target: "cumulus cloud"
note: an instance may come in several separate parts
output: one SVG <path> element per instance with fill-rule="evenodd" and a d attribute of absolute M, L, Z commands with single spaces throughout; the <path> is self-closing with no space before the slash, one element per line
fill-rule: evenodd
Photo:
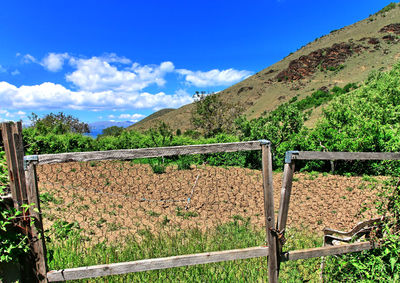
<path fill-rule="evenodd" d="M 57 71 L 61 70 L 64 64 L 64 61 L 71 57 L 67 54 L 69 53 L 49 53 L 48 55 L 43 58 L 40 64 L 46 69 L 53 72 L 57 72 Z"/>
<path fill-rule="evenodd" d="M 190 95 L 180 92 L 175 94 L 169 95 L 163 92 L 155 94 L 151 94 L 147 92 L 139 92 L 133 91 L 131 92 L 107 90 L 99 91 L 89 91 L 85 90 L 75 91 L 68 89 L 62 85 L 46 82 L 39 85 L 27 86 L 24 85 L 19 87 L 3 81 L 0 84 L 0 103 L 4 108 L 13 109 L 39 109 L 43 110 L 58 109 L 62 106 L 65 109 L 73 109 L 80 110 L 84 109 L 91 110 L 105 110 L 116 109 L 139 108 L 151 108 L 156 110 L 167 107 L 178 107 L 193 101 Z"/>
<path fill-rule="evenodd" d="M 174 66 L 172 62 L 164 62 L 159 65 L 148 65 L 142 66 L 137 63 L 133 63 L 131 67 L 121 70 L 106 60 L 111 58 L 95 57 L 88 59 L 83 59 L 71 58 L 69 63 L 77 69 L 73 72 L 66 75 L 66 80 L 71 82 L 81 90 L 86 91 L 103 91 L 110 90 L 120 92 L 126 92 L 139 91 L 147 87 L 152 84 L 162 86 L 166 83 L 164 76 L 168 73 L 174 71 Z M 117 58 L 112 56 L 110 57 L 115 59 Z"/>
<path fill-rule="evenodd" d="M 206 72 L 198 71 L 193 71 L 185 69 L 180 69 L 176 70 L 177 73 L 184 76 L 186 81 L 190 84 L 198 87 L 221 86 L 225 86 L 233 84 L 242 80 L 250 76 L 252 72 L 244 70 L 237 70 L 230 68 L 231 69 L 222 70 L 214 69 Z"/>
<path fill-rule="evenodd" d="M 120 114 L 118 117 L 118 119 L 124 120 L 128 120 L 132 122 L 136 122 L 140 120 L 141 118 L 145 117 L 145 115 L 139 114 Z"/>
<path fill-rule="evenodd" d="M 167 74 L 179 74 L 177 79 L 184 80 L 188 85 L 197 87 L 216 86 L 226 86 L 239 81 L 251 75 L 250 71 L 232 69 L 220 70 L 216 69 L 205 72 L 182 69 L 176 70 L 174 64 L 168 61 L 153 65 L 142 65 L 138 63 L 133 63 L 130 59 L 111 53 L 85 58 L 74 56 L 68 53 L 49 53 L 40 60 L 29 54 L 23 55 L 17 54 L 23 62 L 39 64 L 49 71 L 54 72 L 62 70 L 65 64 L 69 65 L 73 70 L 65 75 L 65 80 L 70 83 L 71 87 L 65 85 L 48 82 L 29 86 L 25 85 L 17 86 L 4 81 L 0 83 L 0 104 L 3 108 L 18 110 L 28 110 L 35 109 L 40 110 L 71 109 L 96 111 L 109 110 L 126 111 L 126 109 L 149 109 L 158 110 L 166 107 L 175 108 L 193 102 L 192 95 L 183 90 L 178 90 L 172 94 L 161 91 L 150 93 L 147 88 L 151 86 L 163 87 L 166 83 Z M 135 114 L 122 114 L 114 119 L 137 120 L 143 118 Z M 20 72 L 15 70 L 12 75 L 16 75 Z"/>

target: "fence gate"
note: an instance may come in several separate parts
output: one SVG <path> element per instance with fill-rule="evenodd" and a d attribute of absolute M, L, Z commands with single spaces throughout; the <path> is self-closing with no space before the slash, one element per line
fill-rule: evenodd
<path fill-rule="evenodd" d="M 2 128 L 4 140 L 10 137 L 19 138 L 5 143 L 11 179 L 12 195 L 17 207 L 22 203 L 34 203 L 35 207 L 28 211 L 26 218 L 35 219 L 36 227 L 28 227 L 36 260 L 37 281 L 50 282 L 89 278 L 176 267 L 268 256 L 269 250 L 273 250 L 269 272 L 277 272 L 276 241 L 272 232 L 275 222 L 273 207 L 272 164 L 270 145 L 268 141 L 260 141 L 123 150 L 50 154 L 23 156 L 21 124 L 3 123 Z M 78 267 L 63 266 L 58 270 L 49 270 L 47 265 L 51 258 L 47 259 L 46 244 L 51 251 L 56 246 L 61 246 L 77 257 Z M 233 235 L 240 225 L 247 227 L 266 227 L 264 239 L 248 243 L 238 240 L 232 241 Z M 262 158 L 262 171 L 230 166 L 252 154 Z M 141 250 L 141 245 L 153 242 L 154 247 L 169 244 L 172 248 L 159 254 Z M 118 248 L 132 246 L 132 261 L 119 262 Z M 85 254 L 99 260 L 85 265 Z M 188 245 L 189 241 L 196 242 L 182 254 L 180 246 Z M 219 241 L 211 242 L 217 232 Z M 26 179 L 26 188 L 20 186 Z M 15 157 L 9 156 L 11 152 L 16 152 Z M 109 256 L 104 258 L 104 249 Z M 265 237 L 270 244 L 266 246 Z M 187 254 L 188 250 L 195 253 Z"/>
<path fill-rule="evenodd" d="M 295 160 L 400 160 L 400 153 L 287 152 L 286 156 L 278 217 L 275 224 L 273 190 L 271 144 L 267 140 L 230 143 L 89 152 L 80 152 L 23 156 L 22 123 L 3 123 L 1 128 L 9 172 L 11 193 L 15 208 L 24 212 L 19 223 L 30 240 L 33 260 L 25 262 L 25 270 L 30 269 L 29 281 L 49 282 L 88 278 L 235 260 L 268 257 L 268 282 L 277 282 L 280 262 L 359 251 L 374 248 L 374 243 L 366 242 L 282 252 L 284 234 L 288 214 Z M 62 266 L 49 271 L 46 246 L 54 250 L 56 246 L 68 250 L 75 266 Z M 244 241 L 234 237 L 241 227 L 248 229 L 265 227 L 263 237 Z M 248 169 L 243 166 L 249 158 L 262 160 L 261 170 Z M 120 261 L 120 252 L 129 247 L 129 256 Z M 22 211 L 25 204 L 35 204 L 27 211 Z M 142 249 L 145 244 L 151 249 Z M 84 256 L 90 257 L 90 264 Z"/>

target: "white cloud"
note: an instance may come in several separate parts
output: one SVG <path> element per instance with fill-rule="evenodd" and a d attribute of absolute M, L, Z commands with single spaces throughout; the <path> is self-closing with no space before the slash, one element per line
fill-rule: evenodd
<path fill-rule="evenodd" d="M 66 80 L 73 83 L 75 85 L 81 90 L 86 91 L 103 91 L 110 90 L 120 92 L 129 92 L 142 90 L 152 84 L 157 84 L 159 87 L 165 84 L 164 76 L 168 73 L 174 71 L 174 65 L 170 62 L 164 62 L 159 65 L 148 65 L 142 66 L 137 63 L 132 64 L 130 68 L 120 70 L 115 66 L 110 64 L 109 59 L 111 58 L 95 57 L 88 59 L 84 59 L 70 58 L 70 64 L 78 69 L 66 76 Z"/>
<path fill-rule="evenodd" d="M 22 59 L 23 61 L 23 63 L 36 63 L 38 62 L 36 58 L 29 54 L 25 54 L 27 55 L 24 55 Z"/>
<path fill-rule="evenodd" d="M 145 118 L 145 115 L 139 114 L 120 114 L 118 117 L 118 119 L 124 120 L 128 120 L 132 122 L 136 122 L 143 118 L 144 116 Z"/>
<path fill-rule="evenodd" d="M 0 105 L 5 108 L 12 109 L 34 109 L 43 110 L 64 108 L 65 109 L 90 110 L 94 109 L 99 110 L 146 108 L 159 109 L 167 107 L 178 107 L 188 103 L 192 102 L 192 96 L 182 92 L 177 92 L 176 94 L 168 95 L 163 92 L 155 94 L 151 94 L 147 92 L 140 92 L 134 91 L 130 92 L 122 91 L 123 92 L 109 90 L 99 91 L 76 91 L 70 90 L 59 84 L 48 82 L 39 85 L 25 86 L 25 85 L 18 87 L 4 81 L 0 83 Z"/>
<path fill-rule="evenodd" d="M 4 73 L 7 72 L 6 68 L 4 68 L 1 64 L 0 67 L 0 73 Z"/>
<path fill-rule="evenodd" d="M 16 76 L 14 75 L 19 75 L 20 74 L 19 70 L 15 69 L 17 70 L 12 71 L 11 74 L 11 75 Z"/>
<path fill-rule="evenodd" d="M 7 110 L 1 109 L 0 112 L 0 121 L 17 121 L 26 118 L 26 113 L 22 111 L 15 112 L 11 112 Z"/>
<path fill-rule="evenodd" d="M 225 86 L 233 84 L 242 80 L 250 76 L 252 72 L 244 70 L 237 70 L 230 68 L 222 71 L 215 69 L 205 72 L 199 71 L 192 71 L 184 69 L 179 69 L 175 71 L 185 77 L 185 79 L 188 83 L 198 87 L 217 86 Z"/>
<path fill-rule="evenodd" d="M 116 63 L 127 64 L 131 64 L 132 62 L 131 60 L 125 57 L 118 56 L 114 53 L 109 53 L 101 56 L 99 58 L 109 63 Z"/>
<path fill-rule="evenodd" d="M 50 71 L 55 72 L 61 70 L 64 64 L 64 61 L 71 57 L 67 54 L 69 53 L 49 53 L 48 55 L 43 58 L 40 64 L 45 68 Z"/>

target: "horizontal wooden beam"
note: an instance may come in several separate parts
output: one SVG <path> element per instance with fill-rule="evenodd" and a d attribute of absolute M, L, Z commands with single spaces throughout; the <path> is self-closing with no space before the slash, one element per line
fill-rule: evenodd
<path fill-rule="evenodd" d="M 36 156 L 39 164 L 45 164 L 69 162 L 81 162 L 107 160 L 127 160 L 139 158 L 150 158 L 166 156 L 202 154 L 226 152 L 248 151 L 255 150 L 261 150 L 260 141 L 251 141 L 247 142 L 239 142 L 231 143 L 211 144 L 178 146 L 168 147 L 146 148 L 137 149 L 115 150 L 106 151 L 84 152 L 65 153 L 55 154 L 45 154 Z M 30 155 L 24 158 L 29 159 Z"/>
<path fill-rule="evenodd" d="M 291 159 L 296 160 L 400 160 L 400 153 L 396 152 L 397 153 L 385 152 L 325 152 L 303 151 L 297 152 L 291 152 Z"/>
<path fill-rule="evenodd" d="M 346 244 L 335 246 L 328 246 L 316 248 L 306 249 L 286 252 L 282 254 L 281 259 L 282 262 L 286 261 L 312 258 L 326 256 L 342 254 L 362 251 L 372 249 L 376 247 L 374 243 L 368 242 L 363 242 L 357 243 Z"/>
<path fill-rule="evenodd" d="M 81 279 L 123 274 L 135 272 L 163 269 L 177 267 L 194 265 L 226 261 L 252 258 L 268 256 L 268 247 L 252 247 L 254 248 L 249 248 L 205 253 L 159 258 L 141 260 L 129 262 L 100 265 L 67 269 L 47 272 L 49 282 Z"/>

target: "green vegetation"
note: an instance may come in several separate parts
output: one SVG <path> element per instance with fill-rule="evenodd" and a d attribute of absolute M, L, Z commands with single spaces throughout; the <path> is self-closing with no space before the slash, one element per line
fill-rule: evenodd
<path fill-rule="evenodd" d="M 245 140 L 270 139 L 273 146 L 275 168 L 282 168 L 283 156 L 287 150 L 365 151 L 369 152 L 400 151 L 400 64 L 396 64 L 390 72 L 373 72 L 363 85 L 348 84 L 343 88 L 335 87 L 328 91 L 319 90 L 302 100 L 295 98 L 258 118 L 250 120 L 240 116 L 236 121 L 236 131 L 230 128 L 231 135 L 224 133 L 224 128 L 212 129 L 207 126 L 203 127 L 206 137 L 193 138 L 188 134 L 174 135 L 168 124 L 162 123 L 145 133 L 124 131 L 117 135 L 107 135 L 94 139 L 69 130 L 62 134 L 64 127 L 60 126 L 61 130 L 50 131 L 39 124 L 24 130 L 24 141 L 28 154 L 119 149 L 229 142 Z M 87 239 L 81 239 L 79 225 L 61 220 L 55 222 L 53 235 L 67 238 L 65 242 L 53 241 L 49 246 L 50 269 L 147 258 L 260 245 L 263 241 L 263 233 L 252 228 L 243 217 L 236 216 L 231 223 L 223 225 L 212 231 L 204 232 L 192 229 L 171 235 L 161 233 L 156 235 L 144 230 L 126 246 L 106 244 L 96 245 L 89 249 L 87 258 L 80 256 Z M 397 262 L 399 252 L 398 225 L 395 221 L 395 225 L 385 225 L 383 247 L 377 250 L 328 259 L 325 275 L 331 281 L 396 280 L 400 277 Z M 251 260 L 173 269 L 169 271 L 155 271 L 117 277 L 137 281 L 142 280 L 161 281 L 173 275 L 179 281 L 189 280 L 208 281 L 220 279 L 229 281 L 244 277 L 250 281 L 256 281 L 266 277 L 265 258 Z M 255 168 L 260 167 L 260 152 L 237 152 L 188 156 L 138 160 L 152 165 L 154 172 L 162 174 L 170 164 L 182 170 L 189 169 L 192 164 L 208 164 L 214 166 L 234 166 Z M 350 175 L 377 174 L 400 175 L 399 162 L 335 162 L 337 172 L 346 172 Z M 316 280 L 319 260 L 288 263 L 283 264 L 281 278 L 295 281 L 301 278 Z M 400 211 L 400 197 L 397 189 L 392 191 L 388 188 L 384 196 L 389 202 L 383 202 L 379 208 L 381 213 L 390 213 L 397 222 Z M 19 253 L 25 251 L 24 239 L 18 236 L 16 242 L 2 242 L 2 252 L 11 246 L 13 251 L 1 260 L 10 261 Z M 297 169 L 315 171 L 309 174 L 309 178 L 315 178 L 319 171 L 330 170 L 327 162 L 299 162 Z M 311 110 L 325 104 L 322 117 L 313 129 L 306 128 L 304 124 Z M 0 233 L 12 230 L 11 217 L 15 217 L 14 213 L 2 211 L 0 222 Z M 4 161 L 4 153 L 0 152 L 0 183 L 2 190 L 7 182 L 7 174 Z M 177 208 L 176 215 L 185 219 L 199 216 Z M 304 247 L 307 236 L 301 236 L 299 241 L 289 245 L 288 249 Z M 119 228 L 103 219 L 97 226 L 114 230 Z M 43 202 L 61 201 L 48 194 L 40 196 Z M 209 100 L 206 108 L 213 109 L 218 102 Z M 169 227 L 170 220 L 164 214 L 163 227 Z M 183 241 L 183 237 L 188 237 L 194 241 Z M 159 217 L 158 213 L 148 212 L 152 216 Z M 366 181 L 372 181 L 371 177 L 362 177 Z"/>
<path fill-rule="evenodd" d="M 58 114 L 51 113 L 41 118 L 36 114 L 32 113 L 30 117 L 31 122 L 31 126 L 35 129 L 37 134 L 44 134 L 52 133 L 56 134 L 77 133 L 89 133 L 89 127 L 87 123 L 81 122 L 76 118 L 70 115 L 67 115 L 60 111 Z"/>
<path fill-rule="evenodd" d="M 215 229 L 204 232 L 194 228 L 183 231 L 170 233 L 166 231 L 155 234 L 145 230 L 141 231 L 140 235 L 131 238 L 124 244 L 119 243 L 111 244 L 104 243 L 95 245 L 87 250 L 87 242 L 80 236 L 78 228 L 68 229 L 66 233 L 58 233 L 67 235 L 67 239 L 63 238 L 55 239 L 47 245 L 50 260 L 49 265 L 50 270 L 99 264 L 137 260 L 148 258 L 162 257 L 231 249 L 251 247 L 263 245 L 265 240 L 265 231 L 253 228 L 246 220 L 236 219 L 229 223 L 219 226 Z M 92 282 L 103 282 L 107 280 L 114 282 L 163 282 L 167 281 L 182 282 L 258 282 L 267 280 L 267 261 L 265 257 L 252 259 L 232 261 L 210 264 L 176 268 L 92 279 Z M 320 259 L 282 263 L 280 277 L 283 282 L 289 281 L 293 282 L 307 280 L 316 281 L 319 277 Z M 305 235 L 298 232 L 289 230 L 287 248 L 291 250 L 321 246 L 321 239 Z M 167 220 L 165 225 L 169 225 Z"/>
<path fill-rule="evenodd" d="M 396 2 L 392 2 L 386 6 L 375 14 L 378 15 L 385 15 L 386 13 L 387 12 L 397 7 L 398 4 Z"/>
<path fill-rule="evenodd" d="M 205 137 L 209 137 L 214 136 L 220 133 L 232 133 L 234 128 L 234 120 L 239 116 L 242 111 L 242 107 L 238 104 L 223 102 L 217 94 L 210 94 L 206 95 L 204 92 L 194 94 L 195 102 L 192 112 L 192 116 L 191 120 L 193 125 L 203 131 Z"/>
<path fill-rule="evenodd" d="M 371 239 L 379 242 L 382 245 L 377 249 L 328 258 L 324 272 L 324 276 L 328 282 L 375 282 L 379 281 L 386 282 L 398 282 L 400 279 L 400 266 L 398 262 L 400 254 L 400 237 L 399 233 L 400 229 L 399 223 L 400 217 L 400 191 L 397 184 L 398 180 L 394 178 L 386 182 L 387 186 L 382 192 L 380 196 L 382 200 L 377 205 L 378 213 L 387 217 L 381 230 L 375 231 L 377 235 L 384 236 L 380 239 Z"/>
<path fill-rule="evenodd" d="M 291 147 L 300 150 L 321 150 L 322 145 L 329 151 L 396 152 L 400 150 L 399 132 L 400 128 L 400 64 L 396 64 L 392 70 L 386 73 L 378 72 L 373 72 L 363 86 L 347 94 L 336 96 L 332 102 L 324 109 L 322 118 L 313 130 L 303 129 L 295 139 Z M 344 171 L 360 174 L 400 174 L 399 162 L 368 162 L 338 163 L 336 167 Z"/>
<path fill-rule="evenodd" d="M 4 203 L 3 199 L 0 199 L 0 263 L 9 262 L 13 262 L 17 261 L 20 255 L 28 252 L 29 248 L 27 244 L 27 237 L 22 234 L 17 228 L 15 224 L 15 219 L 23 214 L 22 212 L 18 212 L 13 209 L 7 209 Z M 5 155 L 4 151 L 0 151 L 0 196 L 4 194 L 6 186 L 8 183 L 8 174 L 6 162 Z M 24 209 L 28 209 L 28 207 L 24 205 Z"/>
<path fill-rule="evenodd" d="M 102 132 L 102 134 L 98 136 L 99 138 L 107 136 L 117 136 L 121 135 L 124 130 L 124 127 L 112 126 L 111 127 L 105 128 Z"/>
<path fill-rule="evenodd" d="M 154 160 L 154 159 L 150 161 L 150 165 L 153 171 L 153 173 L 158 174 L 160 174 L 165 173 L 166 167 L 166 166 L 163 162 L 163 161 L 158 158 L 159 159 Z"/>

